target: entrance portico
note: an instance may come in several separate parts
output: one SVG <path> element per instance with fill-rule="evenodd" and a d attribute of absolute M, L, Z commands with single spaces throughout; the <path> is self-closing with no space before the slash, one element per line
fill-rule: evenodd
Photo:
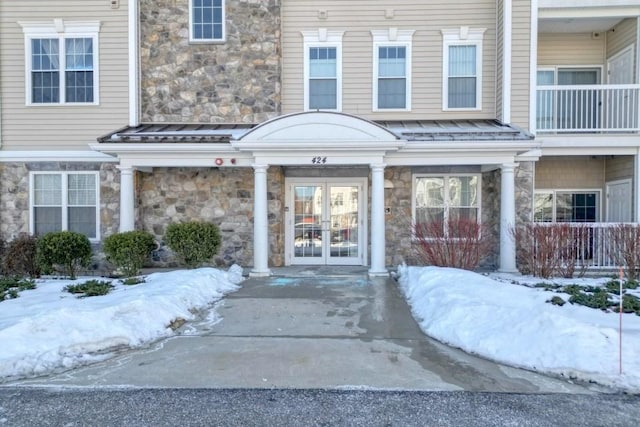
<path fill-rule="evenodd" d="M 258 125 L 144 125 L 119 131 L 100 139 L 93 149 L 118 156 L 121 174 L 120 211 L 120 231 L 148 227 L 147 209 L 139 207 L 141 196 L 155 184 L 140 185 L 139 180 L 152 181 L 158 172 L 160 179 L 175 171 L 188 180 L 188 169 L 200 183 L 205 175 L 204 194 L 200 184 L 179 185 L 183 194 L 166 194 L 173 200 L 193 200 L 191 191 L 197 191 L 198 200 L 211 200 L 205 207 L 173 220 L 216 220 L 229 235 L 223 244 L 236 237 L 236 246 L 245 245 L 251 258 L 253 276 L 268 276 L 271 266 L 299 264 L 344 264 L 368 266 L 370 276 L 387 275 L 386 266 L 411 253 L 411 211 L 397 206 L 411 206 L 415 197 L 412 181 L 443 172 L 486 175 L 490 186 L 491 176 L 500 179 L 498 200 L 483 198 L 490 219 L 499 218 L 499 267 L 507 271 L 515 270 L 515 246 L 511 228 L 516 224 L 514 200 L 519 163 L 537 160 L 536 145 L 529 136 L 506 126 L 485 122 L 466 128 L 458 125 L 443 129 L 428 122 L 377 123 L 344 113 L 306 112 L 282 116 Z M 253 180 L 242 178 L 242 190 L 233 190 L 241 181 L 220 182 L 221 187 L 211 187 L 218 176 L 244 176 L 252 170 Z M 234 226 L 239 220 L 250 227 L 249 241 L 239 242 Z M 218 203 L 219 188 L 241 199 Z M 250 206 L 250 210 L 229 212 L 224 206 Z M 164 194 L 177 186 L 160 182 Z M 160 238 L 163 232 L 156 219 L 153 230 Z M 251 261 L 244 257 L 236 261 L 248 266 Z M 398 226 L 402 223 L 404 237 L 398 235 Z M 402 182 L 394 181 L 398 176 L 402 170 Z M 387 234 L 389 223 L 395 227 Z"/>

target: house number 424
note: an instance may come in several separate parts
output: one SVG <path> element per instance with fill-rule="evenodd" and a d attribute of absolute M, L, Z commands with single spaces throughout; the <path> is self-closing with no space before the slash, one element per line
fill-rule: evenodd
<path fill-rule="evenodd" d="M 320 156 L 315 156 L 317 157 L 313 157 L 311 161 L 312 164 L 324 164 L 327 162 L 327 158 L 325 155 L 324 157 Z"/>

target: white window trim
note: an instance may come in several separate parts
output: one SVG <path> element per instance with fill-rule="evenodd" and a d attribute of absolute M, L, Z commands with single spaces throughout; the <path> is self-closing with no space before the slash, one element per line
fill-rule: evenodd
<path fill-rule="evenodd" d="M 443 57 L 442 72 L 443 80 L 442 107 L 443 111 L 482 111 L 482 92 L 483 80 L 482 76 L 483 54 L 483 35 L 487 28 L 470 28 L 465 26 L 454 29 L 442 29 L 441 31 L 443 38 Z M 449 108 L 448 103 L 449 58 L 449 46 L 476 46 L 476 108 Z"/>
<path fill-rule="evenodd" d="M 189 20 L 188 24 L 189 28 L 189 42 L 195 44 L 202 43 L 215 44 L 226 43 L 226 0 L 222 0 L 221 7 L 222 5 L 222 38 L 200 39 L 194 38 L 193 31 L 193 0 L 189 0 Z"/>
<path fill-rule="evenodd" d="M 416 216 L 416 203 L 417 179 L 422 178 L 443 178 L 445 183 L 445 187 L 443 190 L 446 198 L 447 196 L 448 179 L 454 177 L 477 177 L 478 181 L 477 188 L 477 194 L 478 224 L 482 224 L 482 174 L 478 173 L 419 173 L 415 174 L 412 174 L 412 194 L 411 219 L 413 224 L 415 224 Z M 448 218 L 450 205 L 446 199 L 443 204 L 444 210 L 444 221 L 446 225 Z M 412 229 L 412 239 L 415 239 L 415 236 Z"/>
<path fill-rule="evenodd" d="M 99 88 L 100 84 L 99 69 L 99 43 L 100 21 L 66 21 L 59 18 L 47 21 L 19 21 L 18 24 L 22 27 L 25 38 L 25 105 L 34 107 L 43 106 L 47 107 L 56 106 L 99 105 Z M 60 102 L 54 103 L 33 103 L 31 97 L 32 86 L 31 73 L 31 59 L 32 39 L 57 38 L 60 43 L 59 51 L 60 95 Z M 65 89 L 66 81 L 64 77 L 65 69 L 65 42 L 66 38 L 91 38 L 93 42 L 93 102 L 66 102 L 65 97 L 66 93 Z"/>
<path fill-rule="evenodd" d="M 303 72 L 304 82 L 304 111 L 316 111 L 309 109 L 309 75 L 310 71 L 309 56 L 309 49 L 316 47 L 336 47 L 336 109 L 327 109 L 322 111 L 334 111 L 338 112 L 342 111 L 342 39 L 345 31 L 335 30 L 328 30 L 324 28 L 319 28 L 318 30 L 312 31 L 302 31 L 304 56 Z"/>
<path fill-rule="evenodd" d="M 554 75 L 554 81 L 553 85 L 536 85 L 537 87 L 558 86 L 558 75 L 560 71 L 585 70 L 599 70 L 599 80 L 597 84 L 604 84 L 603 81 L 604 68 L 603 65 L 595 65 L 549 65 L 538 67 L 536 71 L 553 71 Z M 536 82 L 537 84 L 537 73 L 536 75 Z"/>
<path fill-rule="evenodd" d="M 577 189 L 566 189 L 562 188 L 558 189 L 534 189 L 534 196 L 533 205 L 534 210 L 532 212 L 535 218 L 535 196 L 541 194 L 552 194 L 552 221 L 548 223 L 557 223 L 556 208 L 557 193 L 579 193 L 583 194 L 590 193 L 596 193 L 598 197 L 596 209 L 596 216 L 597 214 L 596 222 L 602 222 L 602 212 L 603 206 L 602 193 L 602 189 L 595 188 Z M 539 223 L 545 223 L 541 221 L 533 221 Z"/>
<path fill-rule="evenodd" d="M 412 66 L 412 38 L 415 30 L 399 30 L 393 27 L 386 30 L 371 30 L 371 34 L 373 39 L 373 62 L 372 107 L 372 111 L 411 111 L 411 96 L 412 80 L 411 76 Z M 380 108 L 378 105 L 378 95 L 379 47 L 393 47 L 398 46 L 405 47 L 406 51 L 405 68 L 405 75 L 406 91 L 405 108 Z"/>
<path fill-rule="evenodd" d="M 62 211 L 62 226 L 61 231 L 68 231 L 68 176 L 81 174 L 84 175 L 95 175 L 96 189 L 96 216 L 95 220 L 96 228 L 96 236 L 88 239 L 94 243 L 100 241 L 100 181 L 99 172 L 95 171 L 68 171 L 63 172 L 59 171 L 32 171 L 29 175 L 29 230 L 31 234 L 35 233 L 34 209 L 35 201 L 34 199 L 35 193 L 34 189 L 35 183 L 34 175 L 61 175 L 62 201 L 60 208 Z"/>

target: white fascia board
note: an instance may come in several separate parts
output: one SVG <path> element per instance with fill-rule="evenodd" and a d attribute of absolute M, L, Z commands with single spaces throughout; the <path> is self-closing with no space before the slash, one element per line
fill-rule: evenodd
<path fill-rule="evenodd" d="M 385 157 L 384 162 L 387 166 L 436 166 L 467 165 L 492 165 L 510 163 L 514 163 L 516 158 L 515 154 L 495 153 L 485 153 L 482 155 L 476 155 L 470 156 L 463 153 L 453 154 L 455 153 L 440 152 L 442 153 L 433 153 L 426 156 L 420 156 L 413 153 L 394 153 Z"/>
<path fill-rule="evenodd" d="M 540 145 L 539 141 L 532 140 L 523 142 L 497 141 L 486 141 L 480 142 L 476 141 L 462 142 L 441 141 L 437 142 L 426 142 L 422 141 L 418 142 L 408 142 L 400 152 L 435 152 L 439 151 L 446 152 L 462 152 L 468 155 L 473 154 L 473 155 L 480 154 L 487 151 L 494 152 L 498 151 L 503 152 L 507 151 L 516 153 L 538 148 Z"/>
<path fill-rule="evenodd" d="M 583 6 L 579 7 L 540 7 L 538 13 L 538 19 L 545 19 L 578 18 L 612 18 L 635 17 L 640 15 L 640 6 L 609 6 L 587 7 Z"/>
<path fill-rule="evenodd" d="M 581 150 L 585 148 L 600 147 L 619 148 L 634 147 L 640 147 L 640 136 L 636 135 L 626 135 L 605 134 L 601 135 L 552 135 L 544 136 L 538 135 L 536 141 L 541 144 L 541 148 L 550 148 L 554 147 L 571 148 L 577 150 Z"/>
<path fill-rule="evenodd" d="M 333 139 L 331 140 L 320 140 L 312 143 L 308 140 L 303 140 L 299 141 L 289 140 L 280 142 L 276 141 L 238 142 L 232 142 L 233 147 L 239 151 L 244 152 L 248 151 L 275 152 L 287 152 L 294 151 L 298 152 L 303 151 L 303 152 L 350 151 L 358 152 L 370 150 L 381 151 L 395 151 L 402 148 L 407 142 L 403 140 L 379 141 L 342 141 Z"/>
<path fill-rule="evenodd" d="M 207 143 L 190 144 L 180 143 L 97 143 L 95 144 L 90 144 L 90 148 L 96 151 L 118 155 L 130 153 L 138 153 L 144 155 L 151 156 L 160 154 L 167 155 L 181 155 L 187 153 L 193 153 L 205 155 L 220 153 L 224 154 L 235 153 L 236 151 L 231 145 L 224 143 L 207 144 Z"/>
<path fill-rule="evenodd" d="M 571 147 L 542 147 L 542 156 L 591 156 L 589 155 L 597 156 L 620 155 L 636 155 L 637 151 L 636 147 L 619 147 L 600 146 L 596 147 L 586 147 L 579 149 Z"/>
<path fill-rule="evenodd" d="M 0 162 L 117 162 L 118 159 L 107 154 L 93 151 L 79 151 L 0 151 Z"/>

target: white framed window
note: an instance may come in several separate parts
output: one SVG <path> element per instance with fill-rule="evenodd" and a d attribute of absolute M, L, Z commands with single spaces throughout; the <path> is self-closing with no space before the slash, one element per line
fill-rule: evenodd
<path fill-rule="evenodd" d="M 534 194 L 534 222 L 598 222 L 600 217 L 600 210 L 601 190 L 597 189 L 588 189 L 584 190 L 536 190 Z"/>
<path fill-rule="evenodd" d="M 482 106 L 482 49 L 483 35 L 486 29 L 475 29 L 467 27 L 461 27 L 457 29 L 445 29 L 441 30 L 443 38 L 443 110 L 481 110 Z"/>
<path fill-rule="evenodd" d="M 342 41 L 343 31 L 329 31 L 325 29 L 314 31 L 302 32 L 304 40 L 304 111 L 315 110 L 341 111 L 342 107 Z"/>
<path fill-rule="evenodd" d="M 99 99 L 98 35 L 101 24 L 97 21 L 65 21 L 61 19 L 55 19 L 51 21 L 19 22 L 23 29 L 25 37 L 25 95 L 26 105 L 48 105 L 81 104 L 98 105 Z"/>
<path fill-rule="evenodd" d="M 481 174 L 420 174 L 413 177 L 412 217 L 414 224 L 429 225 L 423 228 L 429 230 L 439 229 L 443 236 L 450 236 L 449 223 L 462 222 L 467 221 L 479 223 L 481 219 Z"/>
<path fill-rule="evenodd" d="M 204 42 L 208 43 L 217 42 L 223 42 L 226 40 L 225 9 L 225 0 L 189 0 L 189 38 L 190 42 Z"/>
<path fill-rule="evenodd" d="M 98 172 L 30 172 L 30 232 L 39 236 L 54 231 L 72 231 L 84 234 L 91 240 L 95 241 L 99 240 L 99 177 Z"/>
<path fill-rule="evenodd" d="M 372 107 L 373 111 L 384 110 L 392 110 L 407 111 L 411 109 L 411 67 L 412 37 L 415 30 L 399 30 L 394 27 L 387 30 L 372 30 L 373 44 L 373 98 Z"/>

